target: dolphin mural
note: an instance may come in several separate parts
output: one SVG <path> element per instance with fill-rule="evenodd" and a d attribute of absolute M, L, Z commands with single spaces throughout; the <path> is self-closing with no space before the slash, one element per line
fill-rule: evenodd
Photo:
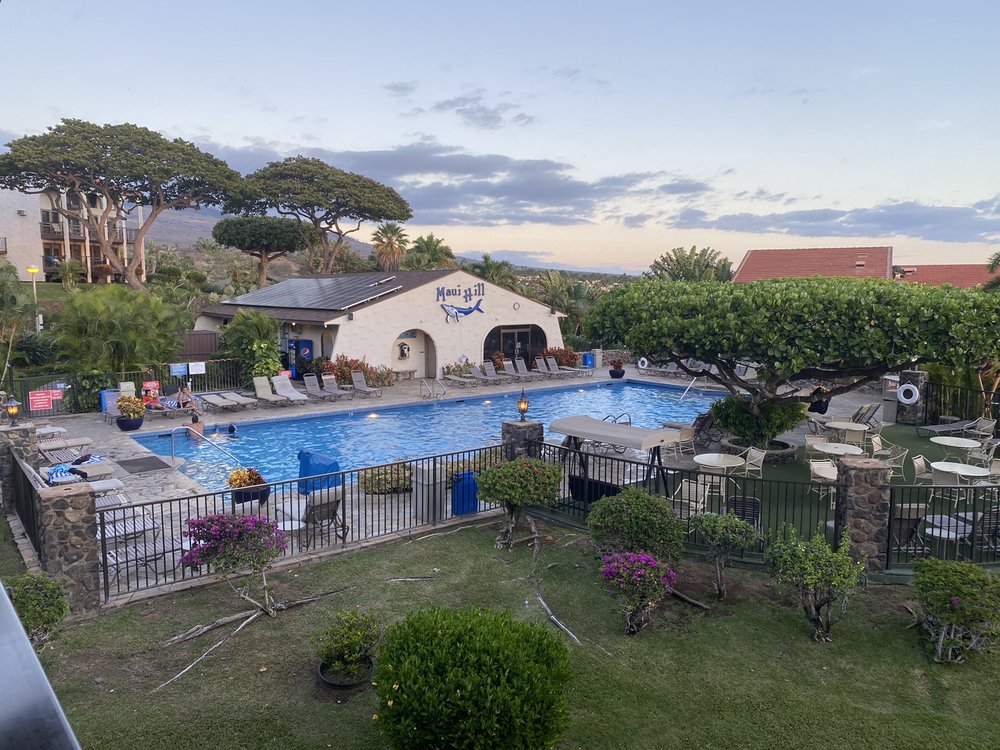
<path fill-rule="evenodd" d="M 440 305 L 446 316 L 446 322 L 450 323 L 453 318 L 456 322 L 460 322 L 460 317 L 469 315 L 476 311 L 481 313 L 485 312 L 481 308 L 482 298 L 480 298 L 473 307 L 459 307 L 449 304 L 442 304 Z"/>

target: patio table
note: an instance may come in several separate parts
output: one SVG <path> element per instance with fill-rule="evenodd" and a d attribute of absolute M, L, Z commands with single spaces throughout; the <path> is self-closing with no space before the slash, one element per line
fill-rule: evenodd
<path fill-rule="evenodd" d="M 984 478 L 989 477 L 989 469 L 964 463 L 945 461 L 931 462 L 931 467 L 940 471 L 957 475 L 961 478 L 970 479 Z"/>
<path fill-rule="evenodd" d="M 966 451 L 980 447 L 980 441 L 974 439 L 951 436 L 935 436 L 930 438 L 930 442 L 940 445 L 943 449 L 947 459 Z"/>
<path fill-rule="evenodd" d="M 746 464 L 745 459 L 735 455 L 719 453 L 706 453 L 693 456 L 693 461 L 701 467 L 708 473 L 720 475 L 721 480 L 708 480 L 708 492 L 718 492 L 721 501 L 725 495 L 723 488 L 731 472 Z M 735 480 L 731 480 L 737 486 Z"/>
<path fill-rule="evenodd" d="M 867 432 L 870 429 L 868 425 L 858 423 L 843 421 L 833 421 L 825 423 L 825 426 L 829 429 L 840 431 L 863 431 Z"/>
<path fill-rule="evenodd" d="M 861 447 L 845 443 L 833 442 L 819 442 L 812 445 L 814 450 L 825 454 L 834 456 L 855 455 L 863 455 L 864 451 Z"/>

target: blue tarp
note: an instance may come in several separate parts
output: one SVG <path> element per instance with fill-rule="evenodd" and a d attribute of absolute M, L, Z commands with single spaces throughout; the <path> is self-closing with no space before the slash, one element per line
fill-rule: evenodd
<path fill-rule="evenodd" d="M 340 486 L 343 482 L 343 477 L 340 473 L 335 476 L 328 476 L 307 480 L 301 480 L 305 477 L 312 477 L 340 472 L 339 462 L 335 458 L 322 454 L 303 450 L 298 453 L 300 480 L 298 484 L 298 493 L 307 495 L 315 491 Z"/>

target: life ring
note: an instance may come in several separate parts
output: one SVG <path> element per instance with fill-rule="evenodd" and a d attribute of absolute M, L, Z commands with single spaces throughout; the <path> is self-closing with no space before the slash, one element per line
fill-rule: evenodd
<path fill-rule="evenodd" d="M 649 368 L 649 360 L 645 357 L 641 357 L 637 362 L 637 369 L 642 370 Z"/>
<path fill-rule="evenodd" d="M 913 383 L 905 383 L 897 389 L 897 401 L 903 405 L 913 405 L 919 400 L 920 396 L 919 390 Z"/>

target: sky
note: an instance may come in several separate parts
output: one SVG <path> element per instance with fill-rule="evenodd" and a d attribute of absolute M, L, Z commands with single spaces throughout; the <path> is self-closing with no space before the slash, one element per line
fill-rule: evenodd
<path fill-rule="evenodd" d="M 411 2 L 343 3 L 315 0 L 137 3 L 133 0 L 0 0 L 0 142 L 43 131 L 66 116 L 100 123 L 131 122 L 193 142 L 245 173 L 287 156 L 310 155 L 393 186 L 414 208 L 406 229 L 411 239 L 431 231 L 461 255 L 489 253 L 521 264 L 636 273 L 672 247 L 710 246 L 736 263 L 749 248 L 893 245 L 896 263 L 983 263 L 1000 245 L 1000 107 L 995 34 L 1000 25 L 1000 4 L 993 1 L 769 2 L 562 2 Z M 367 242 L 375 226 L 363 226 L 354 237 Z"/>

